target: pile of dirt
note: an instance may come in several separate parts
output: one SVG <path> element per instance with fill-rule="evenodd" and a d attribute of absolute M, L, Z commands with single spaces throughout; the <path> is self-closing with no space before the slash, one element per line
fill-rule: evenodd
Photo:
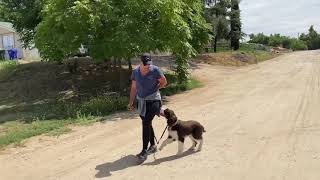
<path fill-rule="evenodd" d="M 200 62 L 203 63 L 221 65 L 230 66 L 242 66 L 250 64 L 256 63 L 256 57 L 252 55 L 239 52 L 234 53 L 228 52 L 223 52 L 221 53 L 214 53 L 202 54 L 196 57 L 194 61 Z"/>
<path fill-rule="evenodd" d="M 70 72 L 67 63 L 62 64 L 41 62 L 35 62 L 24 64 L 20 64 L 14 72 L 9 75 L 6 79 L 0 79 L 0 115 L 4 117 L 11 113 L 18 111 L 22 108 L 60 100 L 74 101 L 100 95 L 107 95 L 111 93 L 125 94 L 129 94 L 129 87 L 131 71 L 122 68 L 112 69 L 106 69 L 104 65 L 86 61 L 79 61 L 77 72 Z"/>

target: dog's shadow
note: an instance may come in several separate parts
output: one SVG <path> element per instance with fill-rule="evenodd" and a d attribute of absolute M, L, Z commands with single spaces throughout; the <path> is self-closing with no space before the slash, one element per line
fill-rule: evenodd
<path fill-rule="evenodd" d="M 112 175 L 111 172 L 119 171 L 122 170 L 135 166 L 140 165 L 140 164 L 137 159 L 134 155 L 130 155 L 123 157 L 116 161 L 97 165 L 95 169 L 99 171 L 97 173 L 95 176 L 96 178 L 100 178 L 107 177 Z"/>
<path fill-rule="evenodd" d="M 158 159 L 156 159 L 152 162 L 146 163 L 142 165 L 146 166 L 144 165 L 149 166 L 153 166 L 161 164 L 161 163 L 175 160 L 191 155 L 196 153 L 199 151 L 187 150 L 189 151 L 185 151 L 182 155 L 173 155 L 171 156 Z"/>

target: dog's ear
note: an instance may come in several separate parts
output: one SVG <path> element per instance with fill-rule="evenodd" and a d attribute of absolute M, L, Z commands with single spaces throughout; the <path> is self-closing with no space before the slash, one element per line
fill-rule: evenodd
<path fill-rule="evenodd" d="M 169 110 L 168 108 L 164 110 L 164 116 L 168 119 L 170 116 L 170 108 Z"/>
<path fill-rule="evenodd" d="M 170 126 L 174 124 L 175 122 L 176 124 L 177 118 L 175 114 L 172 110 L 168 109 L 166 110 L 165 111 L 165 115 L 167 119 L 167 124 Z"/>

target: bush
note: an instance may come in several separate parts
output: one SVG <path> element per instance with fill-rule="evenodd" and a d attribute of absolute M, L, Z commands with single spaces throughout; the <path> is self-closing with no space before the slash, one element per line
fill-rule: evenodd
<path fill-rule="evenodd" d="M 306 42 L 305 42 L 301 40 L 296 39 L 292 39 L 291 42 L 290 48 L 295 51 L 298 50 L 308 50 L 308 46 L 307 46 Z"/>
<path fill-rule="evenodd" d="M 34 113 L 33 114 L 33 119 L 60 119 L 79 118 L 79 116 L 89 117 L 90 116 L 102 116 L 111 114 L 113 112 L 124 110 L 126 109 L 128 102 L 128 97 L 114 96 L 96 96 L 98 97 L 93 97 L 89 99 L 78 101 L 80 102 L 71 102 L 61 101 L 45 105 L 39 106 L 33 109 Z"/>
<path fill-rule="evenodd" d="M 114 97 L 107 97 L 99 96 L 101 97 L 96 97 L 92 98 L 88 101 L 82 104 L 78 112 L 84 113 L 85 114 L 96 115 L 100 116 L 101 115 L 107 115 L 113 112 L 124 110 L 126 109 L 128 102 L 128 97 L 122 97 L 118 96 Z"/>
<path fill-rule="evenodd" d="M 197 80 L 192 78 L 188 80 L 184 83 L 180 84 L 178 83 L 178 79 L 176 75 L 174 74 L 166 74 L 166 77 L 168 81 L 168 85 L 169 84 L 166 88 L 161 90 L 161 94 L 164 96 L 168 96 L 172 95 L 185 91 L 200 87 L 202 86 L 202 84 L 201 82 Z"/>
<path fill-rule="evenodd" d="M 19 63 L 15 61 L 0 61 L 0 78 L 5 78 L 11 73 L 15 71 Z"/>

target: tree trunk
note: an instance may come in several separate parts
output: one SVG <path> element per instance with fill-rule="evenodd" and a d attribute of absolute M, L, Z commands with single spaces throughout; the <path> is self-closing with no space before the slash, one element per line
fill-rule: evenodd
<path fill-rule="evenodd" d="M 241 23 L 240 14 L 239 1 L 237 0 L 232 0 L 231 3 L 232 4 L 231 11 L 231 15 L 230 19 L 231 23 L 231 48 L 234 50 L 238 50 L 240 47 L 241 29 Z"/>
<path fill-rule="evenodd" d="M 216 35 L 214 39 L 214 53 L 218 52 L 217 51 L 217 46 L 218 36 Z"/>
<path fill-rule="evenodd" d="M 127 61 L 128 61 L 129 71 L 132 71 L 133 67 L 132 69 L 132 65 L 131 58 L 128 58 Z"/>
<path fill-rule="evenodd" d="M 113 57 L 112 59 L 113 61 L 112 65 L 113 63 L 113 70 L 115 70 L 117 65 L 117 58 Z"/>
<path fill-rule="evenodd" d="M 118 58 L 117 61 L 117 65 L 120 70 L 122 65 L 122 64 L 121 60 L 122 62 L 122 58 Z"/>

